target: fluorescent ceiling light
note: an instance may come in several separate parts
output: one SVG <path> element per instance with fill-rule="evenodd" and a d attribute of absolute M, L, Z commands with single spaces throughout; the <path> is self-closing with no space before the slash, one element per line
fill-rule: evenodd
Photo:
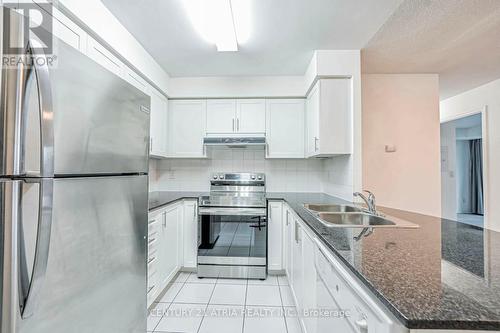
<path fill-rule="evenodd" d="M 238 51 L 238 43 L 243 44 L 249 39 L 251 28 L 250 0 L 183 0 L 189 17 L 193 24 L 196 31 L 207 41 L 216 45 L 218 51 Z"/>

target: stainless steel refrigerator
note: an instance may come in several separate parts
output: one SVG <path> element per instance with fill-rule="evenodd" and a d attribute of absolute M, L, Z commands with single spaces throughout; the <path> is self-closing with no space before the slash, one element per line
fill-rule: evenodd
<path fill-rule="evenodd" d="M 148 177 L 149 97 L 60 40 L 55 40 L 56 66 L 35 65 L 31 68 L 2 67 L 0 123 L 0 297 L 0 333 L 109 333 L 146 332 L 146 252 Z M 3 30 L 3 42 L 19 38 L 23 17 L 18 15 Z M 27 43 L 25 52 L 32 53 L 32 43 Z"/>

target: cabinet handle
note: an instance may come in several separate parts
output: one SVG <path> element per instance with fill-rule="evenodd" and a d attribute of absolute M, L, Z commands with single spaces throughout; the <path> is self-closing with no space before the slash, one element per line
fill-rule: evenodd
<path fill-rule="evenodd" d="M 296 221 L 295 224 L 295 242 L 298 244 L 300 242 L 299 235 L 299 229 L 300 227 L 298 223 Z"/>
<path fill-rule="evenodd" d="M 361 333 L 368 332 L 368 323 L 366 319 L 367 318 L 365 318 L 355 321 L 356 326 L 358 327 Z"/>
<path fill-rule="evenodd" d="M 238 117 L 236 121 L 237 121 L 237 131 L 241 130 L 240 129 L 240 124 L 239 126 L 240 122 Z"/>
<path fill-rule="evenodd" d="M 150 138 L 150 150 L 152 153 L 153 149 L 153 138 Z"/>
<path fill-rule="evenodd" d="M 266 141 L 265 148 L 266 146 L 266 156 L 269 156 L 269 145 Z"/>
<path fill-rule="evenodd" d="M 163 223 L 162 223 L 164 228 L 166 228 L 166 212 L 164 212 L 163 215 Z"/>
<path fill-rule="evenodd" d="M 315 152 L 318 151 L 318 143 L 319 139 L 316 137 L 314 137 L 314 140 Z"/>
<path fill-rule="evenodd" d="M 235 132 L 235 120 L 233 117 L 232 122 L 232 131 Z"/>

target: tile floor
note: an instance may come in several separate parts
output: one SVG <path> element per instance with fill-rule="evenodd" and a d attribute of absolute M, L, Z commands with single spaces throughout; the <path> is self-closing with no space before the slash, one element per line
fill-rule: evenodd
<path fill-rule="evenodd" d="M 195 273 L 179 273 L 173 283 L 159 302 L 153 305 L 148 317 L 148 332 L 169 333 L 261 333 L 265 332 L 282 333 L 301 333 L 301 330 L 289 285 L 285 276 L 270 276 L 265 280 L 215 279 L 198 279 Z"/>

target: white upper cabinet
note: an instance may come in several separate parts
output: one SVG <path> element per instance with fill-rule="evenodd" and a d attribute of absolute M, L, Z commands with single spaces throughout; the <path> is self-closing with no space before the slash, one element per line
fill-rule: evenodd
<path fill-rule="evenodd" d="M 240 100 L 237 100 L 236 131 L 240 133 L 265 133 L 266 129 L 266 101 L 263 99 L 244 99 Z"/>
<path fill-rule="evenodd" d="M 150 113 L 150 155 L 154 157 L 167 157 L 168 153 L 167 137 L 168 129 L 168 101 L 166 97 L 151 87 L 150 94 L 151 98 Z"/>
<path fill-rule="evenodd" d="M 125 67 L 123 78 L 138 89 L 146 93 L 147 94 L 148 93 L 148 89 L 150 86 L 141 76 L 131 69 L 127 67 Z"/>
<path fill-rule="evenodd" d="M 92 37 L 88 36 L 87 41 L 87 56 L 104 67 L 118 76 L 123 77 L 125 73 L 125 65 L 115 56 L 106 48 L 100 44 L 95 40 Z"/>
<path fill-rule="evenodd" d="M 206 102 L 207 106 L 207 116 L 206 129 L 207 133 L 226 134 L 235 132 L 236 126 L 236 101 L 229 99 L 221 100 L 209 100 Z"/>
<path fill-rule="evenodd" d="M 304 128 L 305 124 L 304 99 L 268 99 L 266 105 L 266 143 L 267 141 L 266 154 L 266 158 L 305 158 L 304 139 Z"/>
<path fill-rule="evenodd" d="M 307 157 L 323 157 L 350 154 L 352 153 L 352 119 L 353 115 L 352 110 L 352 105 L 351 80 L 346 78 L 344 79 L 320 79 L 313 88 L 307 97 L 306 112 L 307 128 L 306 141 Z"/>
<path fill-rule="evenodd" d="M 208 134 L 234 134 L 238 133 L 245 134 L 265 134 L 265 100 L 261 99 L 243 99 L 239 100 L 229 99 L 224 99 L 220 100 L 207 100 L 207 127 L 206 129 Z"/>
<path fill-rule="evenodd" d="M 206 133 L 205 127 L 207 116 L 207 104 L 205 100 L 175 100 L 169 101 L 168 124 L 168 155 L 171 157 L 182 157 L 186 158 L 207 157 L 204 150 L 203 139 Z"/>
<path fill-rule="evenodd" d="M 54 6 L 52 9 L 52 15 L 56 19 L 52 21 L 52 30 L 54 35 L 60 39 L 74 48 L 85 54 L 87 53 L 87 38 L 89 38 L 86 32 L 64 15 L 56 8 Z"/>

